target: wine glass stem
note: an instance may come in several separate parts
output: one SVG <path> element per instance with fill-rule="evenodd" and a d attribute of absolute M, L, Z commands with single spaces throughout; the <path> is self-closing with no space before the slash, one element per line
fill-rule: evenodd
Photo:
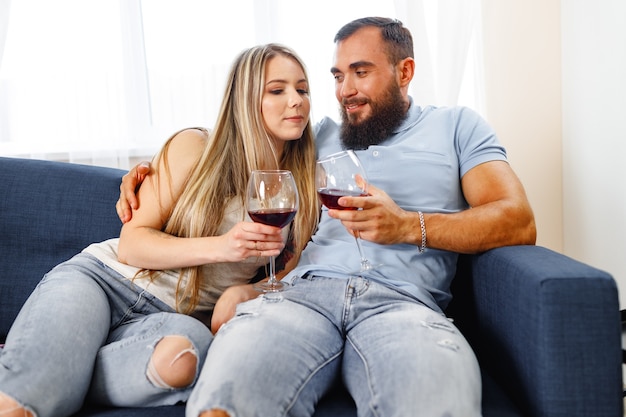
<path fill-rule="evenodd" d="M 275 271 L 275 257 L 271 255 L 269 265 L 270 265 L 269 276 L 268 284 L 274 287 L 277 281 Z"/>
<path fill-rule="evenodd" d="M 360 236 L 358 232 L 355 235 L 355 239 L 360 256 L 361 270 L 362 271 L 369 269 L 369 262 L 364 255 L 360 239 Z"/>

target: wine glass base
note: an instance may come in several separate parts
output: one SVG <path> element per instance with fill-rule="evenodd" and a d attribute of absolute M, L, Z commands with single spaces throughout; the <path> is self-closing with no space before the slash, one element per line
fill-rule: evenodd
<path fill-rule="evenodd" d="M 369 271 L 375 270 L 380 268 L 385 265 L 383 264 L 375 264 L 373 265 L 369 263 L 365 264 L 362 264 L 360 268 L 360 269 L 357 270 L 352 272 L 353 275 L 358 275 L 363 273 Z"/>
<path fill-rule="evenodd" d="M 263 282 L 255 284 L 254 287 L 255 290 L 265 293 L 275 293 L 280 292 L 286 290 L 289 286 L 289 284 L 279 281 L 271 283 L 269 282 Z"/>
<path fill-rule="evenodd" d="M 254 287 L 257 291 L 263 292 L 263 298 L 265 301 L 273 303 L 282 301 L 283 297 L 282 292 L 289 287 L 289 284 L 278 281 L 274 282 L 264 282 L 255 284 Z"/>

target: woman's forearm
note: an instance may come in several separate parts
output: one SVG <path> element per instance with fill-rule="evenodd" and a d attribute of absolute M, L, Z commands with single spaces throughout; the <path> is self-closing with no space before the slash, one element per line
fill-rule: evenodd
<path fill-rule="evenodd" d="M 132 230 L 122 230 L 120 237 L 118 256 L 119 261 L 136 267 L 155 270 L 174 269 L 217 262 L 219 251 L 212 245 L 217 238 L 186 238 L 176 237 L 148 227 L 139 227 Z"/>

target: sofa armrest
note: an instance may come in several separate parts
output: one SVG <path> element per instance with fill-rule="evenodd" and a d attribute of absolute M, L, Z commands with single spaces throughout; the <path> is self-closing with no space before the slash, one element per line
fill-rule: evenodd
<path fill-rule="evenodd" d="M 481 363 L 505 389 L 526 415 L 546 417 L 603 416 L 622 416 L 621 329 L 617 285 L 609 274 L 542 247 L 532 246 L 513 246 L 496 249 L 464 259 L 465 275 L 461 274 L 457 279 L 466 280 L 455 291 L 470 292 L 471 302 L 465 301 L 464 313 L 471 315 L 461 319 Z M 467 294 L 459 294 L 463 299 Z"/>

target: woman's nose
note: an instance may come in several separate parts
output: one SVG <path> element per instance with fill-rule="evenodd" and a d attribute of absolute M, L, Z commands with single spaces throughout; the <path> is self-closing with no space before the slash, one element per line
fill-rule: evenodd
<path fill-rule="evenodd" d="M 299 94 L 294 94 L 296 95 L 292 95 L 289 100 L 289 106 L 292 107 L 299 107 L 302 105 L 303 101 L 302 96 L 301 98 Z"/>

